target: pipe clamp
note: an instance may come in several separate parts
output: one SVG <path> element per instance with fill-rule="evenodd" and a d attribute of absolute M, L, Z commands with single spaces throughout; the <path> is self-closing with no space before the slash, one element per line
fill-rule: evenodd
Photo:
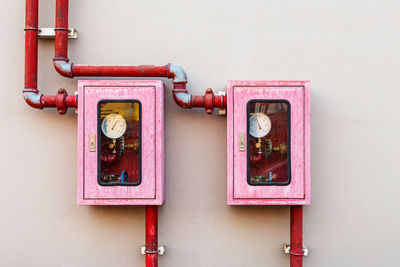
<path fill-rule="evenodd" d="M 67 31 L 68 33 L 68 38 L 71 39 L 77 39 L 78 37 L 78 33 L 76 29 L 74 28 L 68 28 L 58 27 L 56 28 L 39 28 L 37 29 L 38 33 L 38 38 L 41 39 L 54 39 L 55 37 L 56 31 L 60 30 L 61 31 Z M 27 30 L 32 30 L 30 29 L 24 29 Z"/>
<path fill-rule="evenodd" d="M 304 246 L 302 249 L 302 253 L 295 253 L 291 251 L 291 246 L 287 244 L 285 244 L 283 248 L 284 248 L 284 253 L 287 254 L 293 255 L 296 256 L 304 256 L 304 257 L 308 256 L 309 250 L 308 248 Z"/>
<path fill-rule="evenodd" d="M 144 255 L 149 254 L 153 254 L 164 255 L 165 251 L 165 246 L 163 245 L 161 246 L 159 246 L 157 251 L 152 251 L 146 250 L 146 247 L 144 246 L 141 247 L 141 254 Z"/>

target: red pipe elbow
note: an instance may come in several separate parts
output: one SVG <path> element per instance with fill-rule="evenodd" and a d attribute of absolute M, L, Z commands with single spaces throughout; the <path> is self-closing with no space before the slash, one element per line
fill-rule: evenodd
<path fill-rule="evenodd" d="M 38 109 L 49 108 L 47 107 L 57 108 L 58 113 L 62 115 L 66 113 L 69 107 L 77 107 L 77 98 L 74 96 L 68 96 L 66 89 L 59 89 L 57 95 L 53 96 L 47 96 L 40 94 L 38 90 L 31 89 L 25 88 L 23 92 L 24 99 L 28 105 L 34 108 Z"/>
<path fill-rule="evenodd" d="M 68 78 L 72 78 L 74 77 L 72 67 L 73 69 L 73 63 L 69 63 L 68 61 L 62 60 L 53 59 L 53 64 L 56 71 L 61 75 Z"/>

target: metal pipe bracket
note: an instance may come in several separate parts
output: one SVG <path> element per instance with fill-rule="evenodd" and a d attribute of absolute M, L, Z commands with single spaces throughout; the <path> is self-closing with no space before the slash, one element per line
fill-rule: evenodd
<path fill-rule="evenodd" d="M 302 254 L 298 254 L 298 253 L 291 252 L 291 246 L 287 244 L 285 244 L 283 248 L 284 249 L 284 253 L 287 254 L 298 256 L 304 256 L 304 257 L 308 256 L 309 252 L 309 249 L 308 248 L 304 246 L 302 250 Z"/>
<path fill-rule="evenodd" d="M 38 31 L 38 38 L 41 39 L 55 39 L 55 35 L 56 29 L 54 28 L 39 28 Z M 68 30 L 68 38 L 71 39 L 77 39 L 78 37 L 78 33 L 76 29 L 74 28 L 69 28 L 64 30 Z"/>
<path fill-rule="evenodd" d="M 158 251 L 150 251 L 146 250 L 146 246 L 141 246 L 141 254 L 144 255 L 149 254 L 153 254 L 164 255 L 165 251 L 165 246 L 163 245 L 158 247 Z"/>

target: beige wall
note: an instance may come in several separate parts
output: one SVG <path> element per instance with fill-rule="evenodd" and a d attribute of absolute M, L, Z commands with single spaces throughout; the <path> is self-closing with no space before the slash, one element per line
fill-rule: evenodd
<path fill-rule="evenodd" d="M 399 266 L 400 217 L 398 205 L 400 198 L 400 182 L 398 171 L 400 156 L 399 76 L 400 62 L 400 2 L 396 0 L 276 1 L 269 0 L 231 1 L 170 1 L 86 0 L 70 2 L 70 24 L 79 30 L 79 39 L 70 41 L 70 57 L 74 62 L 105 64 L 148 64 L 181 63 L 189 75 L 189 87 L 194 94 L 201 94 L 208 87 L 218 90 L 225 89 L 227 79 L 310 79 L 312 86 L 312 205 L 304 209 L 304 239 L 312 252 L 304 261 L 306 266 Z M 72 110 L 65 116 L 58 116 L 54 110 L 37 111 L 29 108 L 22 99 L 24 60 L 24 1 L 3 1 L 0 11 L 1 39 L 0 75 L 2 96 L 0 100 L 1 121 L 0 266 L 144 266 L 144 257 L 139 254 L 139 248 L 144 242 L 144 207 L 79 207 L 76 203 L 76 116 Z M 289 240 L 289 207 L 227 207 L 226 199 L 226 118 L 208 115 L 199 110 L 188 111 L 177 108 L 170 96 L 171 83 L 166 80 L 166 204 L 159 210 L 159 241 L 167 246 L 167 255 L 160 257 L 160 266 L 231 266 L 289 266 L 289 257 L 281 252 L 282 244 Z M 62 86 L 73 95 L 77 80 L 68 80 L 57 75 L 52 67 L 53 41 L 40 40 L 39 87 L 43 93 L 53 93 Z M 54 0 L 40 0 L 40 27 L 54 26 Z"/>

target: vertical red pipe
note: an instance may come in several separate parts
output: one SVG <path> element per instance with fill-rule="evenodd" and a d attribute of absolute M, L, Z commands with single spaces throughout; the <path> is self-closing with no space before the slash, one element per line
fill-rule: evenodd
<path fill-rule="evenodd" d="M 75 96 L 68 96 L 68 95 L 65 89 L 59 89 L 57 96 L 46 96 L 39 94 L 39 90 L 37 89 L 38 59 L 38 31 L 39 33 L 38 24 L 38 0 L 26 0 L 26 13 L 25 36 L 25 78 L 23 94 L 25 100 L 31 107 L 41 109 L 48 107 L 56 107 L 60 114 L 65 114 L 68 107 L 76 107 L 76 100 Z"/>
<path fill-rule="evenodd" d="M 26 14 L 25 37 L 25 88 L 32 89 L 33 93 L 38 93 L 37 86 L 38 58 L 38 0 L 26 0 Z"/>
<path fill-rule="evenodd" d="M 303 228 L 302 221 L 303 223 L 302 212 L 302 206 L 290 206 L 290 217 L 291 221 L 290 226 L 290 267 L 302 267 L 303 263 L 303 249 L 302 232 Z"/>
<path fill-rule="evenodd" d="M 56 0 L 56 14 L 55 29 L 56 33 L 55 40 L 55 55 L 54 60 L 60 60 L 68 62 L 68 31 L 69 33 L 68 24 L 68 14 L 69 4 L 68 0 Z"/>
<path fill-rule="evenodd" d="M 158 267 L 158 206 L 146 206 L 146 267 Z"/>

